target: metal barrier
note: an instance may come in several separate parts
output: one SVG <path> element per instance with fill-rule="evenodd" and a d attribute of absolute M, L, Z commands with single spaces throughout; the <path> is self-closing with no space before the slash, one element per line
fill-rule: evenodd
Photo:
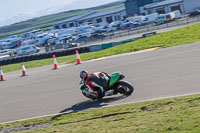
<path fill-rule="evenodd" d="M 157 25 L 153 23 L 147 25 L 143 25 L 139 27 L 135 28 L 131 28 L 123 30 L 120 30 L 113 32 L 106 33 L 106 37 L 102 39 L 89 39 L 82 42 L 78 42 L 82 45 L 85 45 L 91 43 L 93 43 L 97 41 L 102 41 L 102 42 L 106 40 L 110 40 L 116 38 L 122 37 L 124 36 L 128 36 L 132 35 L 137 34 L 148 32 L 149 32 L 165 28 L 176 27 L 174 26 L 185 25 L 191 23 L 200 21 L 200 16 L 196 16 L 198 17 L 188 17 L 180 19 L 179 19 L 169 22 L 163 24 Z"/>
<path fill-rule="evenodd" d="M 143 34 L 142 35 L 143 38 L 148 37 L 154 35 L 156 35 L 156 32 L 151 32 Z"/>
<path fill-rule="evenodd" d="M 57 58 L 58 57 L 69 55 L 71 55 L 75 54 L 75 50 L 79 50 L 79 53 L 84 53 L 89 52 L 89 48 L 87 47 L 81 47 L 77 48 L 74 48 L 60 51 L 56 51 L 45 53 L 30 55 L 21 57 L 17 57 L 3 60 L 0 61 L 0 66 L 6 65 L 19 63 L 24 62 L 38 60 L 50 58 L 52 58 L 52 55 L 55 54 Z"/>

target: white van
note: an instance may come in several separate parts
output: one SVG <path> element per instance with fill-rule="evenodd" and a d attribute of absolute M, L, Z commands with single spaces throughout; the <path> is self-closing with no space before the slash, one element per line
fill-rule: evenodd
<path fill-rule="evenodd" d="M 167 20 L 166 14 L 160 14 L 158 18 L 155 20 L 155 24 L 162 24 L 168 21 Z"/>
<path fill-rule="evenodd" d="M 125 19 L 125 22 L 130 22 L 137 23 L 144 24 L 148 21 L 147 20 L 146 16 L 136 16 L 132 17 L 129 17 Z"/>
<path fill-rule="evenodd" d="M 153 13 L 145 16 L 147 21 L 148 22 L 154 22 L 159 16 L 159 14 L 157 13 Z"/>
<path fill-rule="evenodd" d="M 181 12 L 178 10 L 171 12 L 174 13 L 175 17 L 175 19 L 181 18 Z"/>
<path fill-rule="evenodd" d="M 10 57 L 11 57 L 15 56 L 16 52 L 16 50 L 12 49 L 3 49 L 5 50 L 0 50 L 0 56 L 10 55 Z"/>
<path fill-rule="evenodd" d="M 29 55 L 29 54 L 38 53 L 40 50 L 40 48 L 39 48 L 34 45 L 27 45 L 29 46 L 25 46 L 17 48 L 16 51 L 18 56 Z"/>

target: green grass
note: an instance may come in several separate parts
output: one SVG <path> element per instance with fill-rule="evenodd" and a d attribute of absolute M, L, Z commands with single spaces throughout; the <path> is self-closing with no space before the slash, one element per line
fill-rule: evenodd
<path fill-rule="evenodd" d="M 124 44 L 104 50 L 96 52 L 92 52 L 88 53 L 80 54 L 82 60 L 87 60 L 99 58 L 113 55 L 135 51 L 156 47 L 164 48 L 173 46 L 186 44 L 189 43 L 196 42 L 200 41 L 200 24 L 197 24 L 190 26 L 172 31 L 171 31 L 153 36 Z M 43 66 L 52 64 L 53 63 L 52 59 L 46 59 L 44 60 L 40 60 L 28 62 L 25 63 L 26 68 L 31 68 Z M 72 56 L 67 56 L 56 58 L 59 63 L 63 62 L 67 63 L 71 63 L 76 61 L 76 59 L 75 55 L 70 55 Z M 9 65 L 3 66 L 3 69 L 4 73 L 20 70 L 20 64 L 11 64 L 13 65 Z"/>
<path fill-rule="evenodd" d="M 141 133 L 166 133 L 170 132 L 175 133 L 198 133 L 200 130 L 200 94 L 191 96 L 175 98 L 159 100 L 133 104 L 112 107 L 92 110 L 87 110 L 69 114 L 58 116 L 47 117 L 43 118 L 30 120 L 26 121 L 12 123 L 0 125 L 0 129 L 5 128 L 28 126 L 36 124 L 47 123 L 51 123 L 51 125 L 47 127 L 35 130 L 24 132 L 31 133 L 37 133 L 70 132 L 84 133 L 91 132 L 89 133 L 100 132 L 115 132 L 128 133 L 132 132 Z"/>

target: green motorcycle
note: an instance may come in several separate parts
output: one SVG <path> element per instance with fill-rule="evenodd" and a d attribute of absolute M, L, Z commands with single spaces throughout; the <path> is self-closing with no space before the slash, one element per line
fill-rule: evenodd
<path fill-rule="evenodd" d="M 134 88 L 129 82 L 125 81 L 120 81 L 126 77 L 121 73 L 119 72 L 114 72 L 111 76 L 108 83 L 108 87 L 105 91 L 105 96 L 110 96 L 120 94 L 127 95 L 131 95 L 134 90 Z M 97 98 L 92 95 L 93 94 L 88 94 L 88 93 L 83 91 L 82 94 L 88 98 L 90 98 L 90 99 L 94 100 Z M 97 91 L 101 91 L 102 90 L 97 88 L 96 92 Z M 100 99 L 103 98 L 102 96 Z"/>

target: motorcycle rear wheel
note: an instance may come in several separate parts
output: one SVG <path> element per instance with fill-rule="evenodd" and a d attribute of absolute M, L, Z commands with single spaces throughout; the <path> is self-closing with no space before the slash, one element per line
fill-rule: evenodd
<path fill-rule="evenodd" d="M 119 81 L 116 83 L 117 89 L 116 89 L 120 94 L 127 95 L 131 95 L 133 93 L 134 89 L 134 88 L 129 82 L 125 81 Z"/>

